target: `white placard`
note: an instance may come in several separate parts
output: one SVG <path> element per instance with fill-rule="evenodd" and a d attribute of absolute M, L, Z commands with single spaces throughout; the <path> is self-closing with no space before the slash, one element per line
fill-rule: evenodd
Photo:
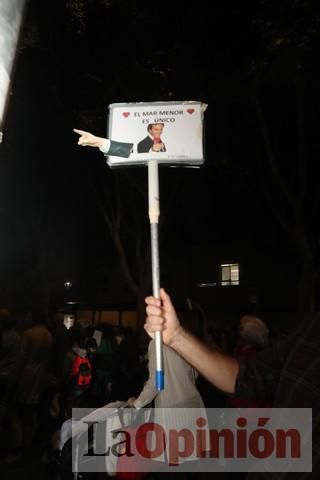
<path fill-rule="evenodd" d="M 102 338 L 102 332 L 96 329 L 95 329 L 93 334 L 93 338 L 96 340 L 98 348 L 100 346 Z"/>
<path fill-rule="evenodd" d="M 187 165 L 200 165 L 204 163 L 203 133 L 203 115 L 207 105 L 196 101 L 184 102 L 122 103 L 109 105 L 109 117 L 108 138 L 114 141 L 132 143 L 133 147 L 128 159 L 109 155 L 107 161 L 109 166 L 120 166 L 145 164 L 151 160 L 157 160 L 160 164 Z"/>

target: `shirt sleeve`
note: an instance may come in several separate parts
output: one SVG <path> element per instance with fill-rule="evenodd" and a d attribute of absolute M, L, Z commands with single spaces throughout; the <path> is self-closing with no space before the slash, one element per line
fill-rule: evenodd
<path fill-rule="evenodd" d="M 106 154 L 108 153 L 110 148 L 111 142 L 109 139 L 105 139 L 102 145 L 99 149 L 102 153 Z"/>

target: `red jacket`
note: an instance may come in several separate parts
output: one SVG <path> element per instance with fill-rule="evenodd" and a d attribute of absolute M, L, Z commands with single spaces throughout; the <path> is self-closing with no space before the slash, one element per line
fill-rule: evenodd
<path fill-rule="evenodd" d="M 79 387 L 87 387 L 91 384 L 92 376 L 92 370 L 90 361 L 85 357 L 80 357 L 82 356 L 77 355 L 73 362 L 72 367 L 72 369 L 71 373 L 72 377 L 76 379 L 76 382 Z"/>

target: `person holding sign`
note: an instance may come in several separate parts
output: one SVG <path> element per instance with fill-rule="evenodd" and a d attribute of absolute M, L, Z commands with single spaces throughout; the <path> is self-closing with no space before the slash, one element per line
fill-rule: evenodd
<path fill-rule="evenodd" d="M 240 393 L 249 397 L 271 400 L 273 406 L 295 408 L 306 407 L 314 407 L 313 414 L 319 419 L 320 391 L 319 369 L 320 357 L 320 324 L 318 314 L 313 314 L 305 319 L 299 328 L 283 339 L 247 358 L 239 359 L 209 347 L 182 326 L 170 297 L 164 289 L 160 289 L 160 299 L 150 295 L 145 299 L 147 319 L 144 328 L 152 339 L 156 331 L 161 331 L 163 342 L 181 356 L 195 369 L 211 383 L 224 392 L 229 394 Z M 316 447 L 314 452 L 319 452 L 320 438 L 319 428 L 314 438 Z M 320 475 L 320 454 L 317 454 L 317 467 Z"/>
<path fill-rule="evenodd" d="M 142 140 L 137 144 L 137 153 L 160 152 L 166 152 L 166 148 L 164 143 L 161 138 L 162 132 L 163 134 L 164 123 L 154 123 L 148 125 L 147 129 L 148 135 Z"/>

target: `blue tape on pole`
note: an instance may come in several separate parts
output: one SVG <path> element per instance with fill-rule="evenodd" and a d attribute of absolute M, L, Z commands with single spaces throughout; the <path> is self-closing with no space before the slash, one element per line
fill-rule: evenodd
<path fill-rule="evenodd" d="M 162 369 L 161 371 L 157 371 L 155 372 L 156 376 L 156 389 L 159 390 L 159 391 L 164 389 L 164 372 Z"/>

